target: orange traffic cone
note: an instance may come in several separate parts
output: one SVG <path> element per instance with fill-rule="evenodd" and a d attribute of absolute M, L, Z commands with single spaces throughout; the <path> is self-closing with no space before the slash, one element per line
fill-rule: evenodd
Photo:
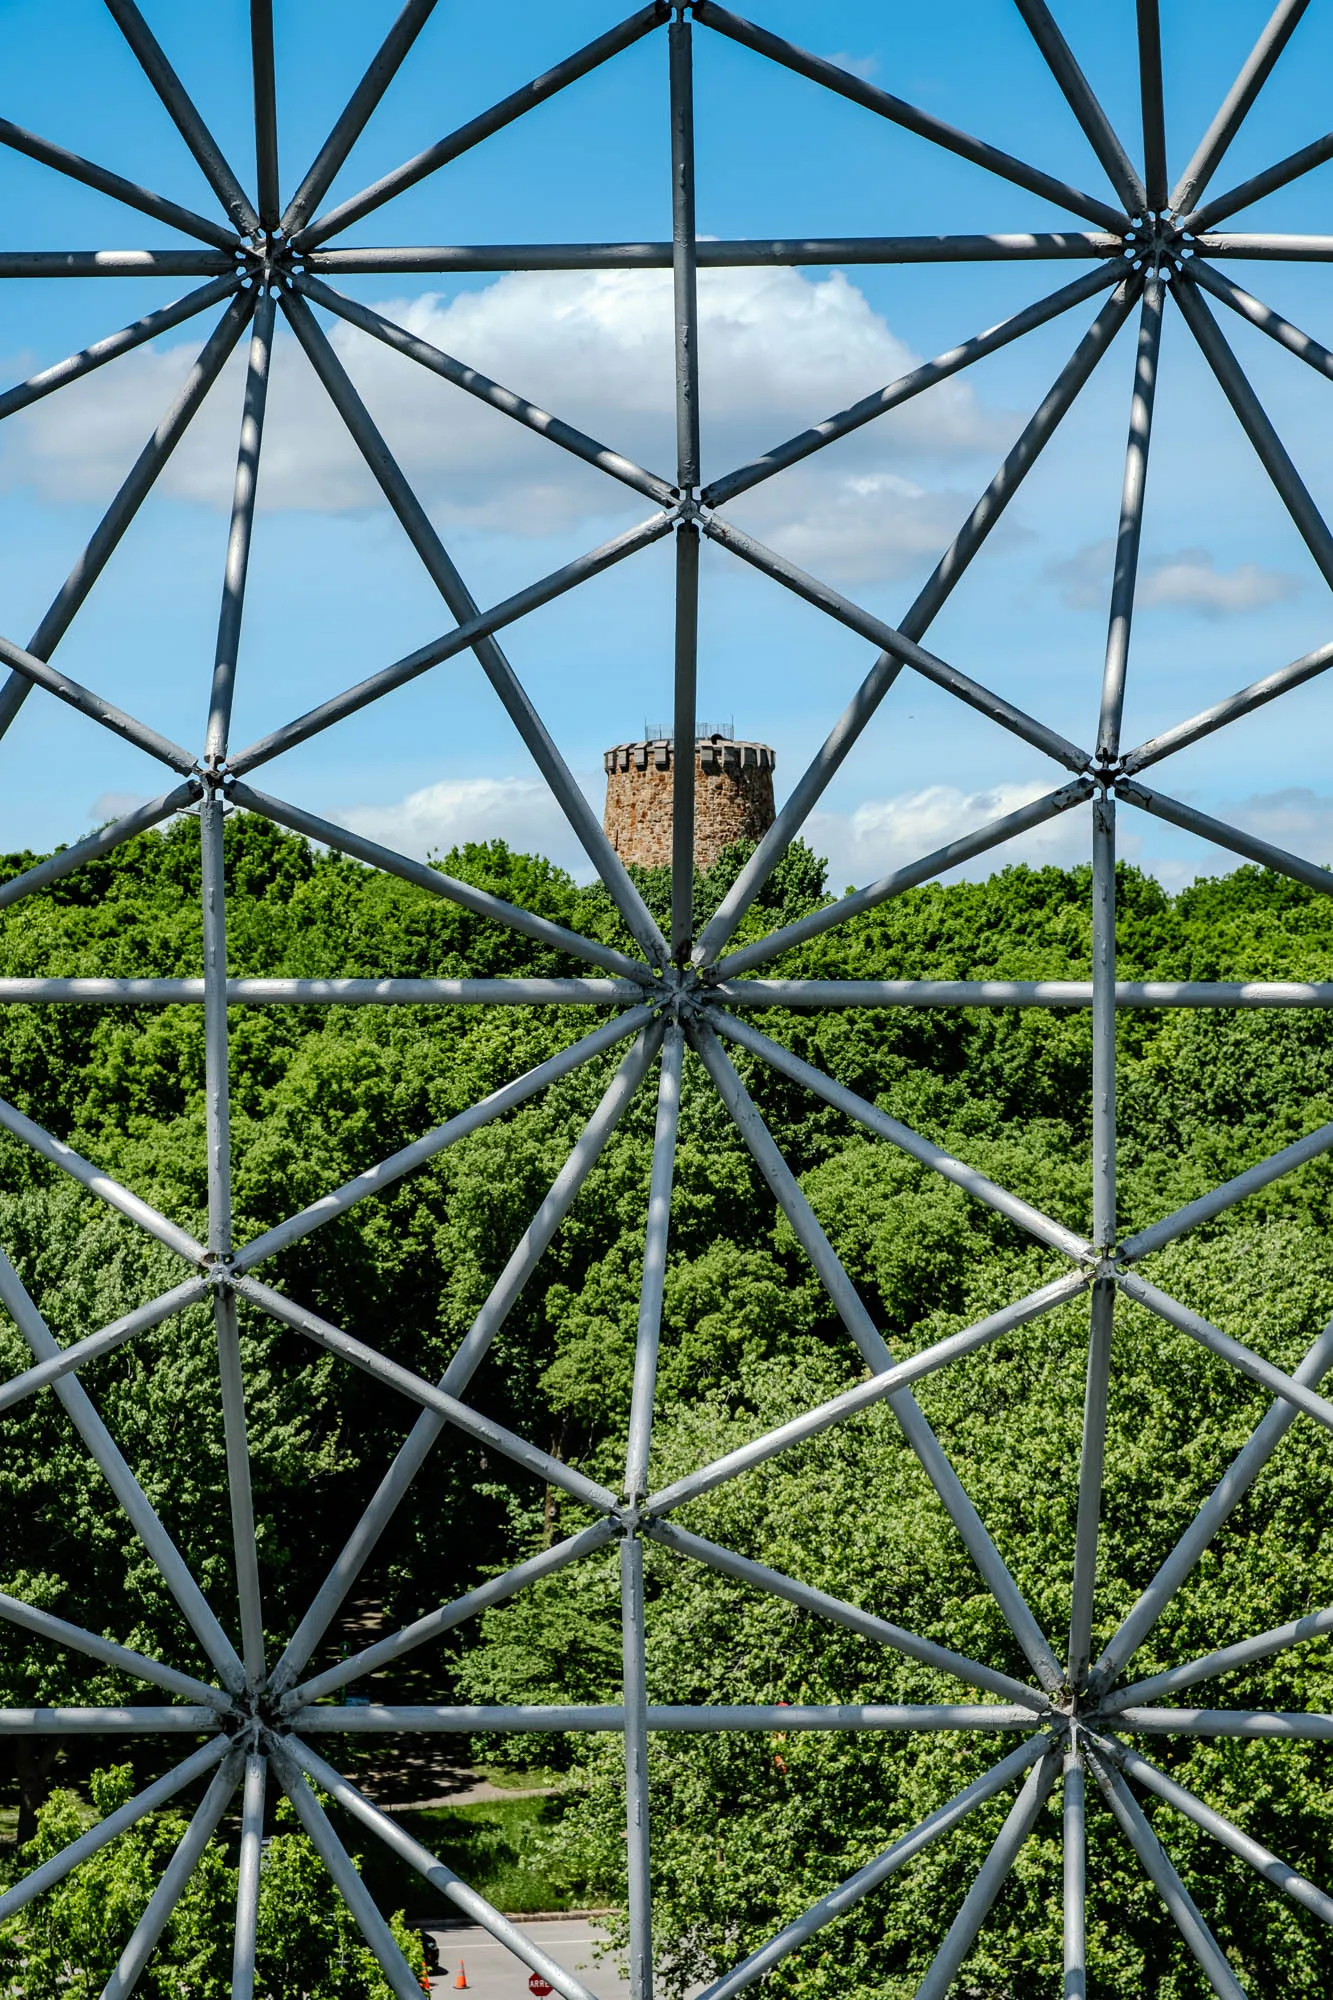
<path fill-rule="evenodd" d="M 454 1984 L 456 1990 L 468 1990 L 469 1982 L 467 1981 L 464 1963 L 460 1960 L 460 1967 L 456 1978 Z"/>

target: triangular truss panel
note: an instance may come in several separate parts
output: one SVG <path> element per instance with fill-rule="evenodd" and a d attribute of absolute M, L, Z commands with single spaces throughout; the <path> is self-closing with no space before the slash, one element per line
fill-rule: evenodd
<path fill-rule="evenodd" d="M 1333 645 L 1280 662 L 1138 744 L 1124 725 L 1164 322 L 1304 546 L 1311 600 L 1333 587 L 1333 530 L 1246 372 L 1237 315 L 1292 367 L 1333 378 L 1333 354 L 1262 300 L 1268 262 L 1333 263 L 1333 236 L 1247 226 L 1333 159 L 1333 134 L 1232 183 L 1228 153 L 1308 1 L 1280 0 L 1190 150 L 1170 159 L 1157 0 L 1140 0 L 1113 60 L 1117 106 L 1132 75 L 1136 114 L 1122 131 L 1044 0 L 1016 0 L 1005 31 L 1019 38 L 1049 115 L 1006 107 L 1004 144 L 908 100 L 896 75 L 821 52 L 819 9 L 807 9 L 813 52 L 714 0 L 650 0 L 393 164 L 392 124 L 374 121 L 397 79 L 453 50 L 431 0 L 407 0 L 299 179 L 290 138 L 279 149 L 286 67 L 275 61 L 272 0 L 251 0 L 245 104 L 229 106 L 224 138 L 246 123 L 246 147 L 220 145 L 183 72 L 133 0 L 106 0 L 138 114 L 169 119 L 183 149 L 180 198 L 1 122 L 0 146 L 121 222 L 106 248 L 0 249 L 0 286 L 82 281 L 156 303 L 0 392 L 0 419 L 17 420 L 75 382 L 115 395 L 116 363 L 187 327 L 188 371 L 32 629 L 3 630 L 0 739 L 31 699 L 130 747 L 158 775 L 95 834 L 0 885 L 0 908 L 72 875 L 150 827 L 187 815 L 198 829 L 203 970 L 198 977 L 5 979 L 0 1004 L 186 1006 L 203 1010 L 206 1200 L 188 1228 L 0 1102 L 0 1127 L 144 1233 L 174 1268 L 171 1289 L 62 1343 L 2 1249 L 0 1296 L 22 1362 L 0 1383 L 0 1409 L 57 1397 L 194 1637 L 184 1665 L 1 1596 L 0 1619 L 148 1687 L 156 1705 L 0 1716 L 9 1733 L 163 1732 L 203 1746 L 0 1899 L 0 1918 L 22 1907 L 131 1823 L 196 1782 L 207 1786 L 107 1991 L 135 1986 L 204 1847 L 239 1792 L 243 1818 L 232 1995 L 252 2000 L 265 1792 L 286 1794 L 400 2000 L 419 1990 L 321 1802 L 327 1796 L 569 2000 L 591 2000 L 581 1981 L 454 1876 L 346 1779 L 319 1745 L 348 1732 L 608 1729 L 623 1738 L 633 2000 L 652 2000 L 652 1846 L 648 1743 L 653 1731 L 961 1733 L 983 1773 L 726 1971 L 706 1991 L 728 2000 L 772 1971 L 975 1811 L 997 1830 L 918 1995 L 948 1992 L 1053 1793 L 1064 1843 L 1063 1972 L 1067 2000 L 1086 1993 L 1089 1778 L 1214 1991 L 1243 1991 L 1141 1802 L 1163 1803 L 1255 1869 L 1320 1922 L 1333 1903 L 1136 1747 L 1154 1736 L 1333 1737 L 1333 1717 L 1185 1707 L 1188 1691 L 1333 1631 L 1333 1610 L 1304 1601 L 1269 1632 L 1197 1634 L 1199 1564 L 1292 1433 L 1333 1429 L 1333 1328 L 1285 1333 L 1286 1347 L 1246 1339 L 1168 1289 L 1174 1245 L 1333 1149 L 1333 1125 L 1318 1125 L 1129 1235 L 1117 1200 L 1117 1008 L 1330 1005 L 1328 987 L 1117 980 L 1116 825 L 1142 815 L 1329 894 L 1321 867 L 1192 803 L 1163 766 L 1333 666 Z M 753 592 L 801 602 L 811 711 L 836 689 L 778 818 L 715 914 L 694 911 L 692 765 L 677 758 L 670 911 L 654 915 L 605 835 L 579 776 L 579 700 L 543 664 L 544 606 L 565 620 L 645 578 L 639 610 L 669 662 L 631 683 L 672 708 L 678 742 L 725 680 L 725 649 L 699 633 L 714 577 L 739 566 Z M 578 1030 L 478 1102 L 252 1234 L 235 1197 L 244 1187 L 243 1144 L 233 1165 L 228 1010 L 248 1005 L 580 1006 Z M 683 1075 L 743 1150 L 845 1338 L 848 1388 L 659 1483 L 652 1441 Z M 1081 1008 L 1090 1013 L 1090 1205 L 1054 1216 L 841 1081 L 771 1031 L 774 1012 L 888 1007 Z M 484 687 L 523 768 L 534 773 L 616 914 L 614 943 L 454 879 L 370 833 L 337 823 L 291 796 L 341 731 L 402 688 Z M 411 1367 L 422 1331 L 333 1325 L 295 1296 L 322 1231 L 567 1077 L 580 1079 L 587 1114 L 434 1380 Z M 934 1522 L 989 1606 L 994 1658 L 959 1651 L 698 1532 L 691 1503 L 868 1411 L 889 1414 Z M 933 543 L 897 622 L 820 563 L 839 537 L 765 535 L 763 508 L 745 498 L 923 398 L 921 410 L 990 356 L 1035 346 L 1059 358 L 983 485 Z M 414 650 L 363 660 L 360 636 L 291 680 L 298 715 L 268 690 L 252 739 L 244 638 L 252 537 L 263 536 L 264 455 L 281 439 L 274 388 L 317 399 L 400 556 L 410 558 L 423 622 Z M 644 1243 L 623 1476 L 613 1489 L 516 1433 L 486 1409 L 487 1358 L 629 1113 L 644 1159 Z M 224 819 L 259 815 L 561 955 L 562 976 L 500 980 L 249 979 L 228 962 Z M 714 410 L 711 299 L 740 274 L 999 267 L 1017 298 L 990 327 L 960 323 L 936 354 L 821 407 L 813 389 L 789 436 L 752 443 Z M 916 1352 L 896 1354 L 763 1114 L 766 1078 L 908 1161 L 1036 1251 L 1042 1282 Z M 997 589 L 996 535 L 1067 415 L 1123 396 L 1124 478 L 1105 550 L 1105 648 L 1074 698 L 1024 706 L 941 616 L 964 584 Z M 779 976 L 819 937 L 821 971 L 851 919 L 1070 815 L 1091 837 L 1091 978 L 1039 982 Z M 257 1543 L 241 1318 L 394 1396 L 407 1425 L 339 1557 L 287 1631 L 268 1629 Z M 225 369 L 241 417 L 220 473 L 232 498 L 212 657 L 180 663 L 195 717 L 178 742 L 142 701 L 99 682 L 96 644 L 59 648 Z M 760 892 L 874 723 L 922 684 L 987 733 L 1002 813 L 781 929 L 765 932 Z M 949 1701 L 874 1707 L 649 1705 L 644 1554 L 765 1594 L 932 1676 Z M 710 234 L 701 191 L 718 79 L 779 78 L 790 104 L 892 135 L 892 156 L 946 167 L 953 233 L 923 234 L 919 212 L 881 181 L 858 229 L 738 239 Z M 1050 1316 L 1076 1327 L 1083 1425 L 1065 1468 L 1069 1568 L 1042 1595 L 1024 1588 L 1012 1522 L 989 1522 L 930 1421 L 931 1378 Z M 350 1692 L 571 1562 L 619 1566 L 624 1692 L 612 1709 L 367 1707 Z M 445 1435 L 578 1509 L 576 1529 L 537 1554 L 331 1663 L 331 1636 L 414 1483 Z M 195 1307 L 211 1310 L 229 1502 L 228 1590 L 205 1595 L 79 1376 Z M 649 75 L 662 108 L 661 235 L 636 241 L 443 242 L 453 170 L 463 214 L 486 206 L 488 147 L 537 135 L 522 159 L 534 173 L 586 100 L 606 105 L 619 62 Z M 1160 1326 L 1174 1366 L 1236 1371 L 1254 1408 L 1239 1449 L 1142 1579 L 1123 1576 L 1102 1523 L 1107 1431 L 1127 1359 Z M 554 317 L 579 282 L 640 286 L 660 322 L 660 398 L 633 436 L 579 407 L 546 409 L 542 383 L 508 379 L 501 340 L 457 308 L 457 285 L 544 272 L 530 296 Z M 508 425 L 535 482 L 576 476 L 596 531 L 536 575 L 492 588 L 471 574 L 465 529 Z M 414 425 L 482 413 L 453 459 L 418 463 Z M 985 107 L 965 50 L 948 100 Z M 410 325 L 387 292 L 438 289 Z M 20 723 L 0 757 L 57 742 Z M 1047 783 L 1015 800 L 1006 758 Z M 403 716 L 448 716 L 449 704 L 403 698 Z"/>

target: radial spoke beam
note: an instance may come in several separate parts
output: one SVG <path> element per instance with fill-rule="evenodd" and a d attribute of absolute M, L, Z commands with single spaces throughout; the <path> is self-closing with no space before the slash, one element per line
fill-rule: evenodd
<path fill-rule="evenodd" d="M 1138 1734 L 1182 1735 L 1217 1738 L 1333 1741 L 1333 1716 L 1305 1711 L 1201 1710 L 1129 1706 L 1118 1711 L 1115 1725 Z"/>
<path fill-rule="evenodd" d="M 1137 772 L 1259 708 L 1280 695 L 1322 674 L 1333 662 L 1333 642 L 1313 650 L 1292 663 L 1142 744 L 1122 760 L 1122 768 L 1127 775 Z"/>
<path fill-rule="evenodd" d="M 682 1080 L 684 1037 L 679 1021 L 670 1021 L 663 1042 L 649 1194 L 624 1488 L 631 1503 L 640 1501 L 646 1493 L 652 1431 Z"/>
<path fill-rule="evenodd" d="M 280 219 L 281 232 L 289 239 L 298 233 L 323 198 L 434 9 L 437 0 L 407 0 Z"/>
<path fill-rule="evenodd" d="M 259 218 L 133 0 L 104 0 L 110 12 L 221 203 L 241 235 L 252 236 L 259 229 Z"/>
<path fill-rule="evenodd" d="M 1240 1857 L 1268 1882 L 1325 1923 L 1333 1926 L 1333 1899 L 1219 1812 L 1218 1813 L 1129 1746 L 1106 1745 L 1108 1756 L 1128 1777 L 1169 1804 L 1228 1851 Z"/>
<path fill-rule="evenodd" d="M 624 21 L 389 174 L 293 233 L 294 246 L 307 251 L 359 220 L 623 51 L 670 18 L 670 9 L 664 0 L 653 0 Z"/>
<path fill-rule="evenodd" d="M 1188 325 L 1286 509 L 1326 582 L 1333 588 L 1333 537 L 1217 324 L 1202 299 L 1197 286 L 1189 281 L 1187 266 L 1185 281 L 1175 285 L 1175 296 Z"/>
<path fill-rule="evenodd" d="M 60 362 L 55 363 L 0 394 L 0 420 L 23 409 L 116 358 L 152 340 L 225 299 L 237 289 L 239 278 L 235 274 L 218 278 L 172 304 L 148 314 Z"/>
<path fill-rule="evenodd" d="M 1112 231 L 1120 230 L 1125 219 L 1114 207 L 955 128 L 857 76 L 834 61 L 813 54 L 707 0 L 696 0 L 693 18 L 741 44 L 984 169 Z"/>
<path fill-rule="evenodd" d="M 201 786 L 193 778 L 169 793 L 150 801 L 69 847 L 61 848 L 41 862 L 0 885 L 0 909 L 10 907 L 31 894 L 45 890 L 55 882 L 75 873 L 90 861 L 97 859 L 189 807 L 200 795 Z"/>
<path fill-rule="evenodd" d="M 65 1377 L 53 1385 L 57 1398 L 157 1568 L 205 1654 L 231 1693 L 239 1693 L 245 1678 L 243 1665 L 162 1523 L 80 1383 Z M 8 1258 L 0 1250 L 0 1298 L 37 1361 L 54 1360 L 61 1351 Z"/>
<path fill-rule="evenodd" d="M 448 1395 L 460 1397 L 568 1213 L 656 1055 L 663 1030 L 652 1023 L 642 1030 L 616 1073 L 551 1188 L 513 1252 L 438 1385 Z M 269 1686 L 277 1693 L 285 1689 L 304 1665 L 364 1565 L 446 1423 L 436 1411 L 423 1411 L 325 1580 L 279 1662 Z"/>
<path fill-rule="evenodd" d="M 1093 1287 L 1086 1380 L 1073 1573 L 1068 1658 L 1068 1681 L 1071 1688 L 1080 1690 L 1088 1674 L 1091 1650 L 1104 1474 L 1115 1293 L 1114 1283 L 1102 1278 Z"/>
<path fill-rule="evenodd" d="M 256 500 L 259 465 L 267 395 L 276 303 L 272 290 L 265 290 L 258 299 L 252 330 L 235 477 L 205 748 L 205 759 L 214 765 L 226 757 Z"/>
<path fill-rule="evenodd" d="M 1137 1803 L 1114 1768 L 1089 1751 L 1089 1763 L 1114 1818 L 1164 1902 L 1194 1958 L 1220 2000 L 1246 2000 L 1245 1992 Z"/>
<path fill-rule="evenodd" d="M 238 246 L 235 232 L 29 131 L 5 119 L 0 119 L 0 144 L 189 235 L 199 238 L 226 252 L 233 253 Z"/>
<path fill-rule="evenodd" d="M 231 1750 L 230 1738 L 220 1733 L 180 1764 L 169 1771 L 0 1894 L 0 1921 L 5 1921 L 54 1886 L 117 1837 L 160 1808 L 203 1775 L 213 1770 Z"/>
<path fill-rule="evenodd" d="M 1194 281 L 1280 345 L 1304 361 L 1327 379 L 1333 379 L 1333 353 L 1216 270 L 1202 258 L 1191 262 L 1191 271 Z"/>
<path fill-rule="evenodd" d="M 1092 1006 L 1092 981 L 1007 981 L 756 979 L 719 980 L 707 990 L 730 1007 L 761 1009 L 998 1008 L 1084 1009 Z M 1333 1005 L 1333 982 L 1116 981 L 1116 1006 L 1131 1009 L 1224 1008 L 1323 1008 Z M 0 1003 L 22 1000 L 27 989 L 24 982 L 0 980 Z M 260 1001 L 263 982 L 237 982 L 233 999 Z M 36 998 L 58 998 L 69 982 L 31 982 Z M 84 982 L 93 998 L 98 982 Z M 49 993 L 35 991 L 39 985 L 56 989 Z"/>
<path fill-rule="evenodd" d="M 1062 1886 L 1063 2000 L 1087 2000 L 1086 1935 L 1086 1782 L 1084 1761 L 1079 1743 L 1066 1741 L 1063 1762 L 1062 1819 Z"/>
<path fill-rule="evenodd" d="M 278 226 L 280 211 L 274 39 L 272 0 L 250 0 L 250 14 L 257 183 L 259 219 L 264 230 L 272 233 Z"/>
<path fill-rule="evenodd" d="M 623 1688 L 622 1725 L 624 1738 L 630 1991 L 631 2000 L 653 2000 L 652 1896 L 648 1748 L 649 1714 L 647 1701 L 646 1626 L 643 1541 L 638 1535 L 627 1535 L 620 1544 L 620 1570 Z"/>
<path fill-rule="evenodd" d="M 282 307 L 330 398 L 440 594 L 458 622 L 477 617 L 478 608 L 338 358 L 304 300 L 291 293 L 282 294 Z M 493 636 L 475 641 L 473 652 L 634 937 L 653 963 L 666 963 L 667 946 L 620 859 Z"/>
<path fill-rule="evenodd" d="M 728 2000 L 769 1974 L 784 1959 L 830 1923 L 854 1907 L 904 1865 L 1022 1775 L 1046 1753 L 1051 1739 L 1042 1734 L 1014 1751 L 988 1773 L 964 1789 L 876 1859 L 857 1871 L 724 1977 L 705 1988 L 699 2000 Z"/>
<path fill-rule="evenodd" d="M 0 1099 L 0 1127 L 30 1147 L 34 1152 L 84 1186 L 87 1190 L 190 1263 L 201 1265 L 208 1261 L 204 1246 L 160 1213 L 9 1104 Z"/>
<path fill-rule="evenodd" d="M 1162 328 L 1163 288 L 1159 275 L 1151 274 L 1144 287 L 1113 578 L 1097 748 L 1099 757 L 1112 763 L 1118 755 L 1130 637 L 1138 573 L 1146 481 Z"/>
<path fill-rule="evenodd" d="M 188 1702 L 225 1713 L 232 1708 L 231 1698 L 222 1690 L 38 1608 L 0 1592 L 0 1618 L 58 1646 L 74 1649 L 126 1674 L 162 1687 Z"/>
<path fill-rule="evenodd" d="M 1333 1430 L 1333 1403 L 1298 1382 L 1211 1323 L 1130 1271 L 1119 1275 L 1118 1287 L 1161 1319 L 1186 1334 L 1273 1394 L 1286 1400 L 1328 1430 Z"/>
<path fill-rule="evenodd" d="M 704 239 L 696 245 L 696 265 L 702 269 L 1027 261 L 1120 260 L 1124 247 L 1120 235 L 1062 232 L 960 236 Z M 312 251 L 306 258 L 307 271 L 327 275 L 541 271 L 673 269 L 673 243 L 664 240 L 634 242 L 387 246 Z"/>
<path fill-rule="evenodd" d="M 1089 1677 L 1088 1692 L 1093 1695 L 1108 1687 L 1143 1641 L 1231 1513 L 1247 1493 L 1299 1414 L 1294 1404 L 1282 1398 L 1271 1407 L 1169 1553 L 1104 1650 Z M 1324 1329 L 1292 1376 L 1296 1383 L 1315 1388 L 1333 1364 L 1333 1323 Z"/>
<path fill-rule="evenodd" d="M 1030 1771 L 940 1948 L 916 1990 L 915 2000 L 945 2000 L 993 1905 L 1008 1878 L 1056 1779 L 1058 1764 L 1057 1754 L 1053 1746 Z"/>
<path fill-rule="evenodd" d="M 800 1705 L 782 1704 L 647 1706 L 648 1731 L 687 1734 L 853 1731 L 925 1733 L 1032 1731 L 1043 1721 L 1034 1708 L 999 1704 Z M 574 1731 L 615 1734 L 625 1729 L 624 1704 L 441 1707 L 368 1705 L 338 1707 L 323 1704 L 291 1712 L 292 1727 L 307 1733 L 372 1735 L 397 1733 L 458 1734 L 492 1731 L 539 1734 Z"/>
<path fill-rule="evenodd" d="M 1119 1251 L 1121 1260 L 1136 1262 L 1230 1208 L 1257 1191 L 1333 1149 L 1333 1123 L 1329 1123 L 1234 1177 L 1153 1225 L 1126 1239 Z"/>
<path fill-rule="evenodd" d="M 1194 209 L 1290 37 L 1305 12 L 1310 0 L 1280 0 L 1169 198 L 1169 206 L 1179 214 Z"/>
<path fill-rule="evenodd" d="M 1290 877 L 1321 894 L 1333 894 L 1333 872 L 1171 797 L 1151 790 L 1132 780 L 1120 780 L 1116 787 L 1116 796 L 1142 810 L 1198 835 L 1204 840 L 1240 854 L 1259 865 Z"/>
<path fill-rule="evenodd" d="M 229 2000 L 254 2000 L 257 1917 L 262 1854 L 267 1762 L 262 1754 L 252 1749 L 245 1759 L 232 1978 Z"/>
<path fill-rule="evenodd" d="M 1103 1713 L 1153 1701 L 1201 1681 L 1226 1674 L 1292 1647 L 1333 1632 L 1333 1607 L 1297 1619 L 1131 1685 L 1115 1689 L 1103 1697 L 1099 1706 Z"/>
<path fill-rule="evenodd" d="M 1168 194 L 1161 42 L 1158 0 L 1137 0 L 1137 21 L 1142 129 L 1145 169 L 1144 177 L 1146 204 L 1150 212 L 1159 213 L 1167 207 Z"/>
<path fill-rule="evenodd" d="M 641 1006 L 608 1022 L 434 1130 L 250 1242 L 235 1253 L 232 1267 L 237 1273 L 248 1271 L 348 1210 L 357 1203 L 380 1192 L 462 1138 L 508 1112 L 560 1078 L 605 1053 L 643 1028 L 651 1018 L 651 1009 Z"/>
<path fill-rule="evenodd" d="M 1179 218 L 1176 228 L 1200 233 L 1212 230 L 1215 223 L 1304 176 L 1333 157 L 1333 132 L 1329 132 L 1190 213 Z"/>
<path fill-rule="evenodd" d="M 102 1992 L 101 2000 L 125 2000 L 135 1989 L 185 1889 L 234 1794 L 241 1772 L 241 1757 L 234 1753 L 221 1765 L 183 1835 Z"/>
<path fill-rule="evenodd" d="M 1150 206 L 1142 179 L 1130 160 L 1044 0 L 1014 0 L 1017 7 L 1062 92 L 1109 179 L 1127 216 L 1139 216 Z"/>
<path fill-rule="evenodd" d="M 794 1175 L 780 1153 L 732 1063 L 714 1034 L 705 1028 L 691 1039 L 763 1176 L 815 1270 L 823 1288 L 865 1361 L 878 1374 L 892 1366 L 892 1355 L 822 1229 Z M 1011 1630 L 1044 1687 L 1051 1693 L 1063 1685 L 1063 1678 L 1042 1632 L 909 1387 L 898 1391 L 888 1400 L 905 1436 Z"/>

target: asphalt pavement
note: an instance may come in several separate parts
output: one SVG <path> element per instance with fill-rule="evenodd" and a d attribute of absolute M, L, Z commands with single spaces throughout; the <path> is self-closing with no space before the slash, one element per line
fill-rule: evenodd
<path fill-rule="evenodd" d="M 466 1974 L 467 1988 L 479 2000 L 529 2000 L 529 1968 L 481 1928 L 439 1928 L 427 1925 L 440 1949 L 440 1972 L 432 1981 L 432 1996 L 454 1994 L 460 1965 Z M 578 1977 L 597 2000 L 628 2000 L 629 1986 L 616 1969 L 614 1954 L 598 1959 L 594 1948 L 605 1936 L 593 1920 L 572 1917 L 518 1924 L 544 1951 Z"/>

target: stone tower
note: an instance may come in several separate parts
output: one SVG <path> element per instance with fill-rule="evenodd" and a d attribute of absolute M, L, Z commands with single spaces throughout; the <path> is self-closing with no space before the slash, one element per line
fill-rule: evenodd
<path fill-rule="evenodd" d="M 695 864 L 703 870 L 711 866 L 726 847 L 739 840 L 757 841 L 774 821 L 773 773 L 776 755 L 771 747 L 757 742 L 737 742 L 728 731 L 718 730 L 696 738 Z M 670 865 L 672 855 L 674 738 L 663 733 L 613 747 L 603 756 L 607 779 L 604 827 L 620 859 L 649 867 Z"/>

